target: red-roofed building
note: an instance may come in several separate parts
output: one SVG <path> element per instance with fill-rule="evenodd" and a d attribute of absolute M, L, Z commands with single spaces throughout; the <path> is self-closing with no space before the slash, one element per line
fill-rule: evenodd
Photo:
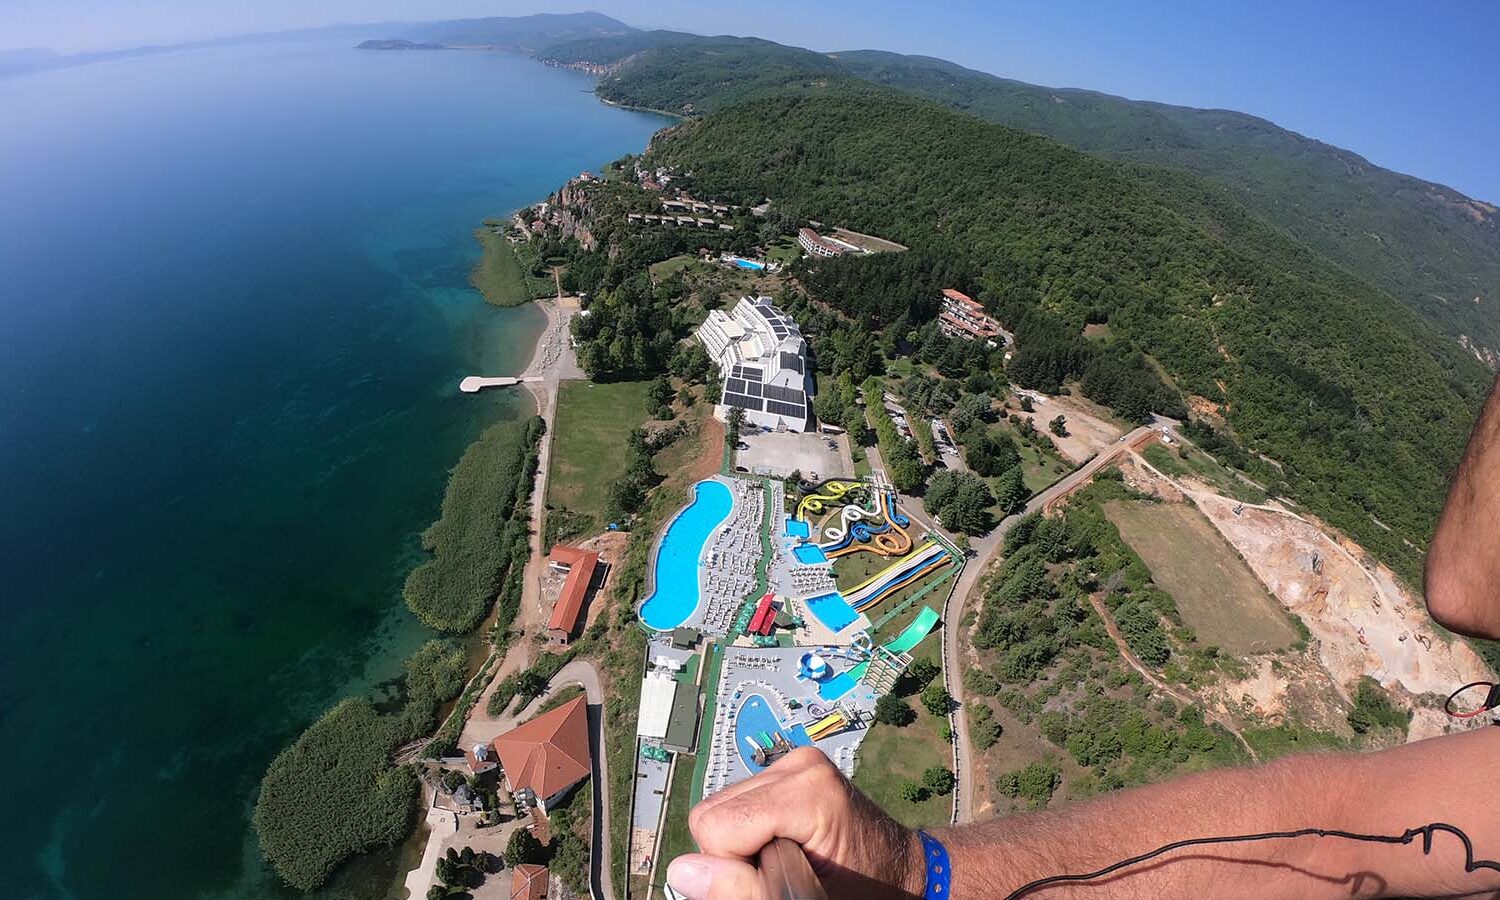
<path fill-rule="evenodd" d="M 508 788 L 520 806 L 539 806 L 544 811 L 554 805 L 571 788 L 591 774 L 591 764 L 585 696 L 580 696 L 558 708 L 542 714 L 494 739 L 492 745 L 499 759 Z"/>
<path fill-rule="evenodd" d="M 546 900 L 549 881 L 549 872 L 546 867 L 534 864 L 522 863 L 512 869 L 510 900 Z"/>
<path fill-rule="evenodd" d="M 476 776 L 481 775 L 496 768 L 499 764 L 497 756 L 492 746 L 485 744 L 476 744 L 471 748 L 465 749 L 464 754 L 469 768 L 472 774 Z"/>
<path fill-rule="evenodd" d="M 588 593 L 598 567 L 599 553 L 565 545 L 554 546 L 549 558 L 549 566 L 567 572 L 566 579 L 547 626 L 547 634 L 552 643 L 567 644 L 576 632 Z"/>
<path fill-rule="evenodd" d="M 947 287 L 942 292 L 939 320 L 940 329 L 946 336 L 971 340 L 992 340 L 1003 333 L 998 322 L 986 314 L 982 304 L 959 291 Z"/>
<path fill-rule="evenodd" d="M 768 635 L 772 632 L 777 611 L 773 605 L 775 594 L 769 591 L 760 600 L 749 624 L 748 629 L 751 634 Z"/>
<path fill-rule="evenodd" d="M 848 252 L 845 248 L 824 238 L 811 228 L 804 227 L 799 229 L 798 236 L 799 243 L 808 255 L 828 258 L 841 256 Z"/>

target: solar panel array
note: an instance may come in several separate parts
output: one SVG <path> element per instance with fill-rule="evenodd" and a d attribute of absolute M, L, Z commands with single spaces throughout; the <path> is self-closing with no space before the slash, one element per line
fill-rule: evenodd
<path fill-rule="evenodd" d="M 730 366 L 724 377 L 722 400 L 724 404 L 751 412 L 765 413 L 800 423 L 809 419 L 808 402 L 804 387 L 806 377 L 805 342 L 794 320 L 764 297 L 746 299 L 734 314 L 743 323 L 748 334 L 740 340 L 750 340 L 753 335 L 760 334 L 759 344 L 742 344 L 741 348 L 756 347 L 755 353 L 760 353 L 760 347 L 771 345 L 770 351 L 758 356 L 741 355 L 748 363 L 737 362 Z"/>

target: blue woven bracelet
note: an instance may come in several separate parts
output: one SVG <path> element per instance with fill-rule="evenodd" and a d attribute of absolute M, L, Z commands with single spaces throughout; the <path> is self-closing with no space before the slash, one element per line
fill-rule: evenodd
<path fill-rule="evenodd" d="M 925 831 L 918 831 L 918 836 L 922 844 L 925 879 L 924 900 L 944 900 L 949 896 L 951 889 L 951 871 L 948 851 L 942 843 Z"/>

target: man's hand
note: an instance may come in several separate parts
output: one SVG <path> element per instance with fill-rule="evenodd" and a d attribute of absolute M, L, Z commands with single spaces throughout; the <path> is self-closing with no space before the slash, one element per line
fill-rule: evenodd
<path fill-rule="evenodd" d="M 677 857 L 668 868 L 667 883 L 693 900 L 766 900 L 758 872 L 750 861 L 772 838 L 785 837 L 801 845 L 832 900 L 847 898 L 870 900 L 921 897 L 924 884 L 921 845 L 914 832 L 901 826 L 850 784 L 824 754 L 813 748 L 798 748 L 758 775 L 705 799 L 690 812 L 689 825 L 701 852 Z"/>
<path fill-rule="evenodd" d="M 1467 449 L 1454 478 L 1428 552 L 1425 574 L 1425 593 L 1430 614 L 1450 630 L 1473 636 L 1500 639 L 1500 524 L 1500 388 L 1493 391 L 1469 439 Z"/>

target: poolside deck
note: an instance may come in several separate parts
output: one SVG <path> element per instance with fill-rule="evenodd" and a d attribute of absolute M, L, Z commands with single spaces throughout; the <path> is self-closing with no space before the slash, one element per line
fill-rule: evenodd
<path fill-rule="evenodd" d="M 787 729 L 808 726 L 821 717 L 819 712 L 832 706 L 818 695 L 818 682 L 797 679 L 801 658 L 810 647 L 772 648 L 727 647 L 724 652 L 723 667 L 717 692 L 711 744 L 704 785 L 704 797 L 750 777 L 752 768 L 742 760 L 736 734 L 736 721 L 743 699 L 754 693 L 766 698 L 776 719 Z M 848 775 L 853 775 L 857 748 L 868 728 L 855 727 L 813 743 Z M 845 707 L 872 717 L 877 694 L 862 684 L 840 698 Z M 847 647 L 831 646 L 820 648 L 841 672 L 852 667 L 856 661 L 840 655 L 847 653 Z M 799 707 L 793 710 L 791 701 L 796 701 Z"/>

